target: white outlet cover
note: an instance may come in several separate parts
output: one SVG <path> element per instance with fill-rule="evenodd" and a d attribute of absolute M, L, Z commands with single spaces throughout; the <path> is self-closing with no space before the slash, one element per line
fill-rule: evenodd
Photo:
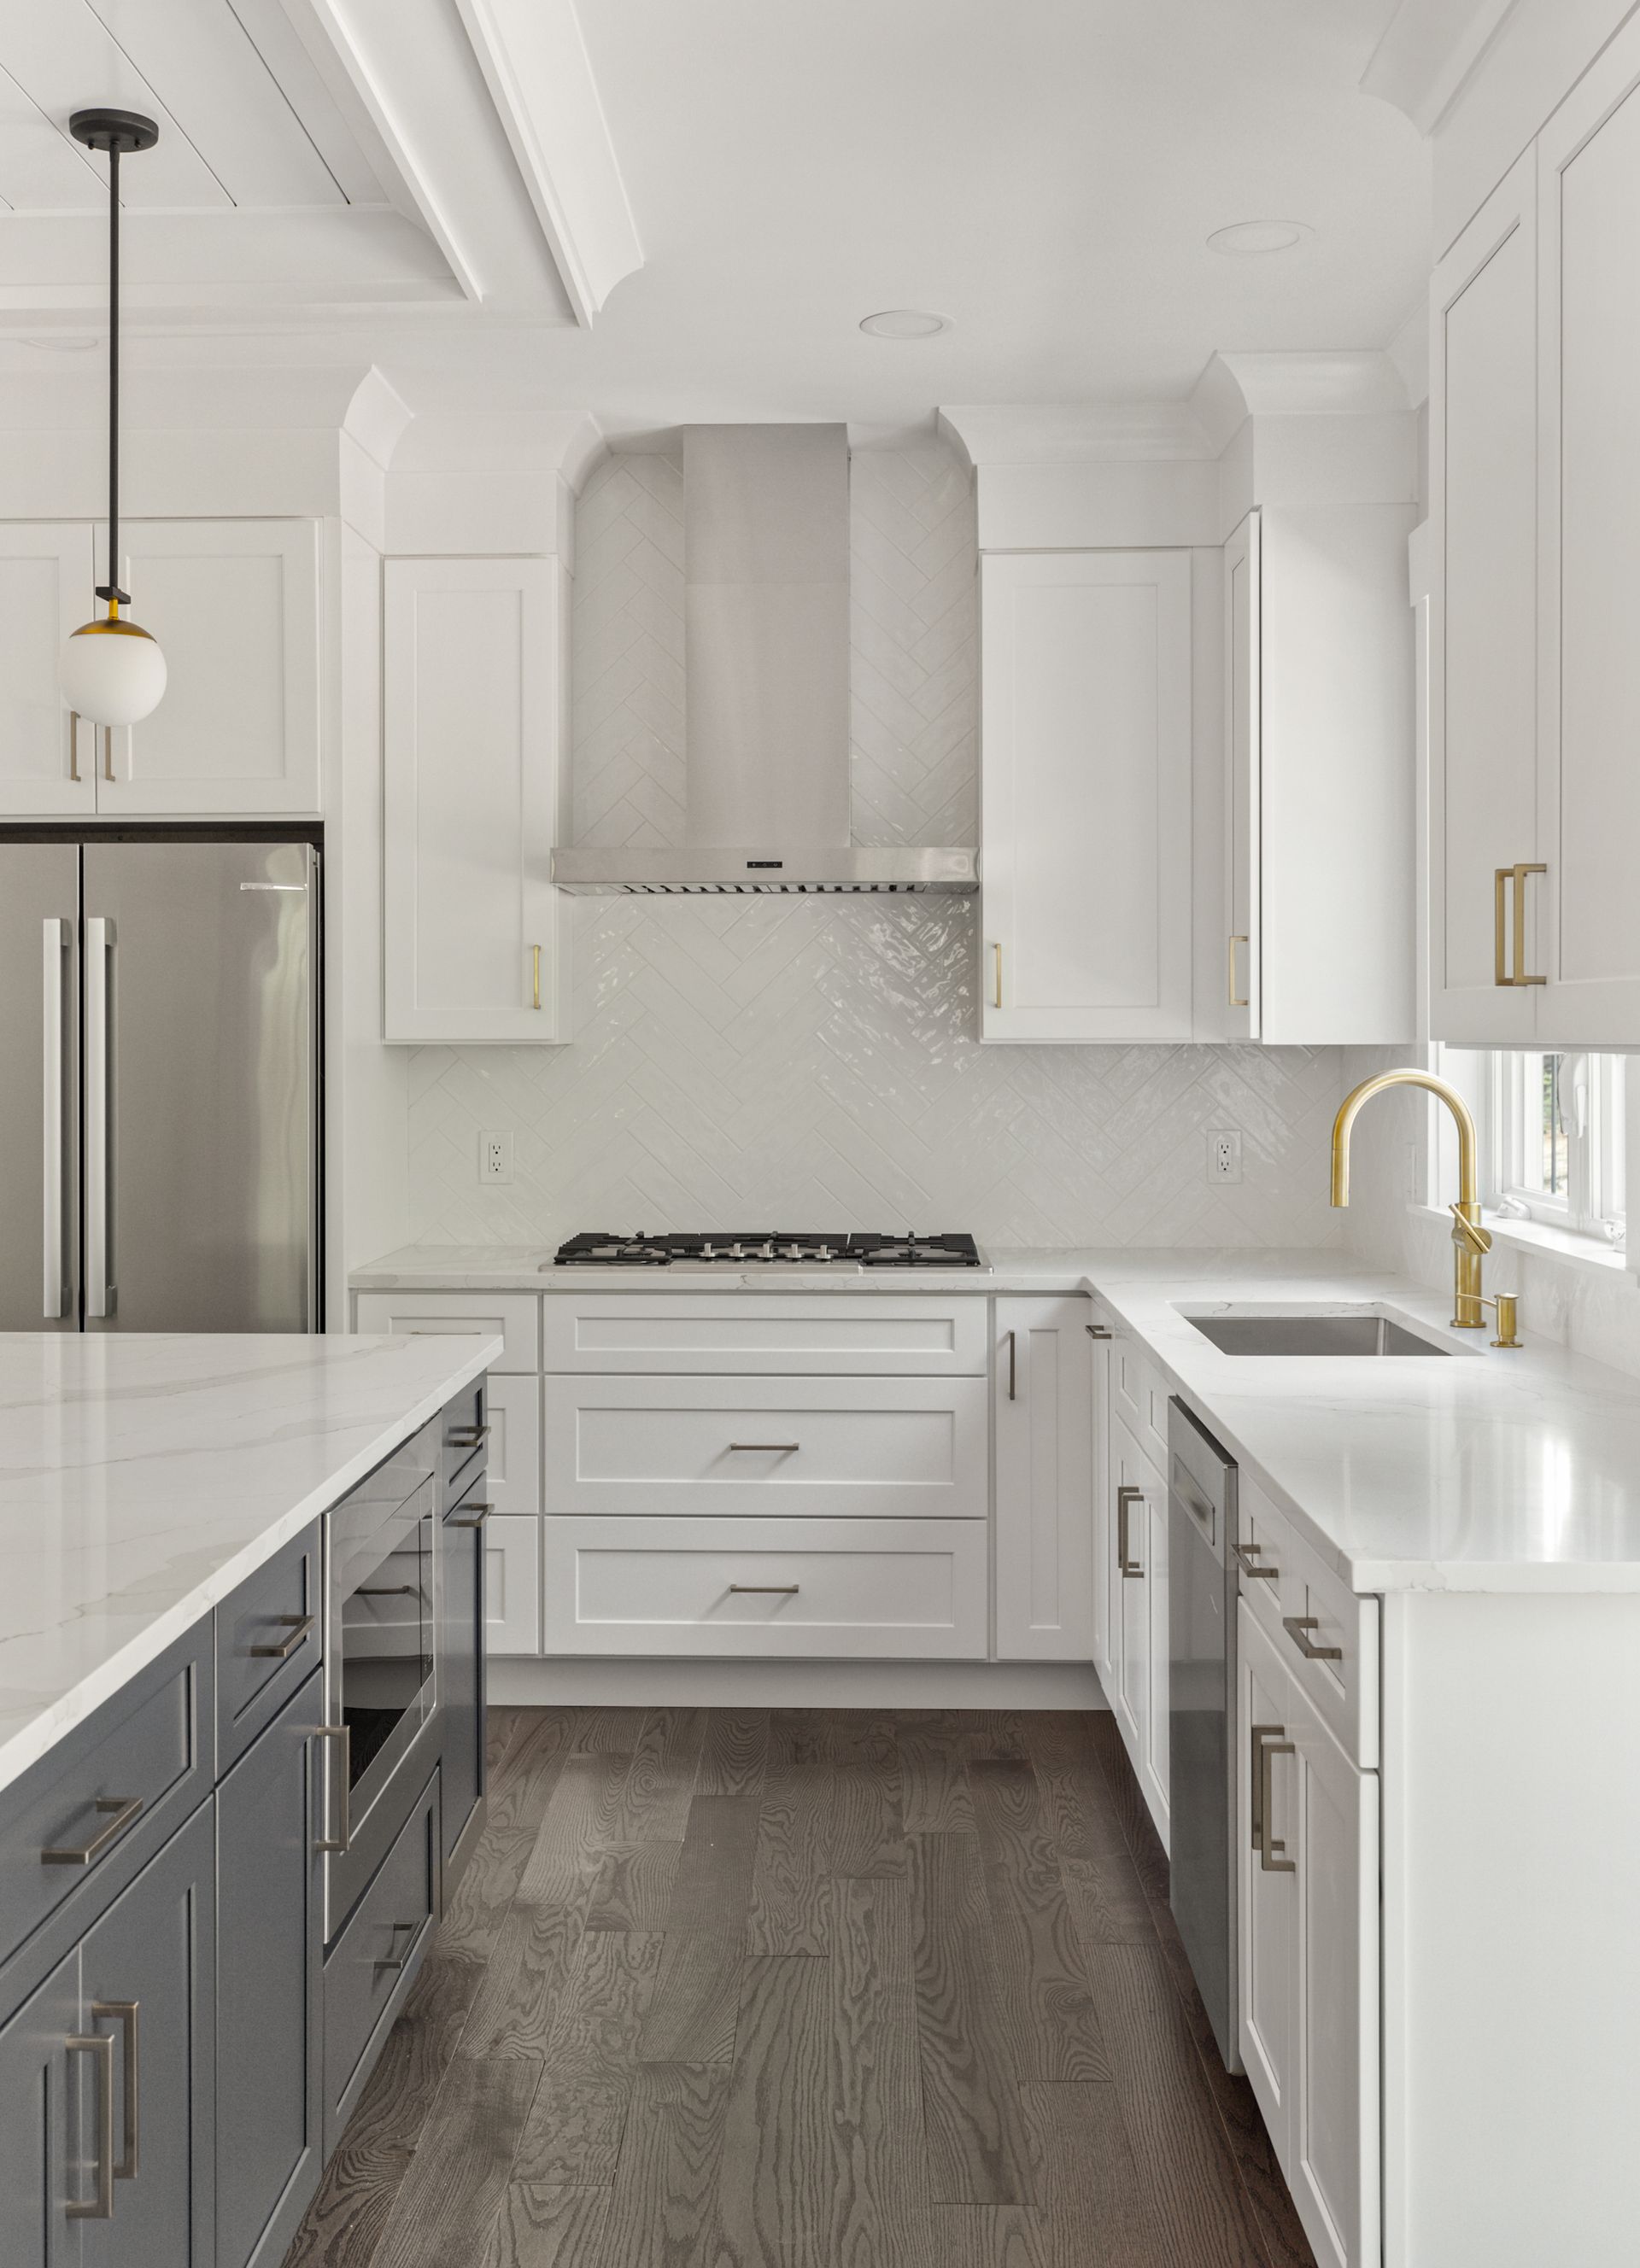
<path fill-rule="evenodd" d="M 1238 1130 L 1211 1130 L 1207 1136 L 1207 1178 L 1210 1183 L 1217 1185 L 1237 1185 L 1242 1182 L 1242 1156 L 1241 1136 Z"/>
<path fill-rule="evenodd" d="M 491 1185 L 510 1185 L 513 1176 L 513 1138 L 509 1131 L 484 1131 L 479 1135 L 479 1178 L 482 1182 Z"/>

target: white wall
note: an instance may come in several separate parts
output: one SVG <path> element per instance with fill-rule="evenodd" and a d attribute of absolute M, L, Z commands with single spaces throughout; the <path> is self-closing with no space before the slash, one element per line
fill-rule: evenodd
<path fill-rule="evenodd" d="M 410 1234 L 431 1241 L 555 1243 L 580 1228 L 647 1226 L 968 1228 L 990 1243 L 1307 1244 L 1343 1241 L 1343 1223 L 1327 1206 L 1326 1137 L 1341 1086 L 1338 1051 L 1220 1048 L 981 1048 L 977 1042 L 974 901 L 808 899 L 653 902 L 611 898 L 574 905 L 575 1043 L 565 1050 L 421 1048 L 410 1064 Z M 853 771 L 855 834 L 862 842 L 973 842 L 977 730 L 976 541 L 970 479 L 941 444 L 856 453 L 853 484 Z M 620 454 L 590 478 L 578 506 L 573 628 L 573 808 L 579 842 L 667 843 L 681 836 L 684 762 L 681 479 L 666 457 Z M 1239 1188 L 1208 1186 L 1207 1132 L 1227 1125 L 1243 1131 L 1245 1178 Z M 506 1189 L 478 1184 L 478 1136 L 493 1130 L 514 1135 L 514 1182 Z"/>

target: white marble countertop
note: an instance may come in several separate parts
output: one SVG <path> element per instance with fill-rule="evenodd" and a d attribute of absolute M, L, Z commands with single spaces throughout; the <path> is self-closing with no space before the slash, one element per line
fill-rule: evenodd
<path fill-rule="evenodd" d="M 491 1336 L 422 1337 L 0 1334 L 0 1786 L 6 1786 L 358 1481 L 501 1352 Z"/>
<path fill-rule="evenodd" d="M 1147 1344 L 1169 1381 L 1242 1464 L 1252 1469 L 1345 1580 L 1362 1594 L 1407 1588 L 1640 1592 L 1640 1379 L 1588 1361 L 1533 1335 L 1530 1313 L 1522 1317 L 1522 1351 L 1492 1350 L 1489 1331 L 1451 1332 L 1450 1298 L 1325 1250 L 987 1249 L 992 1271 L 864 1271 L 857 1275 L 763 1270 L 722 1275 L 644 1270 L 539 1270 L 546 1253 L 536 1248 L 406 1247 L 354 1275 L 357 1288 L 701 1291 L 711 1287 L 785 1292 L 1096 1292 Z M 1223 1354 L 1178 1313 L 1179 1305 L 1385 1302 L 1429 1325 L 1457 1351 L 1450 1359 L 1256 1359 Z"/>
<path fill-rule="evenodd" d="M 1092 1263 L 1104 1256 L 1092 1249 L 981 1249 L 986 1266 L 978 1270 L 959 1268 L 803 1269 L 764 1264 L 745 1268 L 555 1267 L 548 1248 L 515 1246 L 410 1245 L 400 1248 L 351 1272 L 349 1282 L 355 1291 L 398 1290 L 562 1292 L 663 1290 L 683 1293 L 727 1289 L 769 1293 L 957 1292 L 977 1295 L 1080 1291 Z"/>
<path fill-rule="evenodd" d="M 1490 1330 L 1451 1330 L 1451 1298 L 1325 1253 L 1107 1253 L 1089 1269 L 1088 1288 L 1146 1344 L 1159 1367 L 1242 1466 L 1251 1467 L 1329 1564 L 1360 1594 L 1415 1588 L 1478 1591 L 1640 1592 L 1640 1381 L 1533 1338 L 1525 1315 L 1521 1351 L 1493 1350 Z M 1318 1305 L 1384 1302 L 1428 1326 L 1456 1351 L 1450 1359 L 1246 1358 L 1223 1353 L 1178 1308 L 1223 1303 Z"/>

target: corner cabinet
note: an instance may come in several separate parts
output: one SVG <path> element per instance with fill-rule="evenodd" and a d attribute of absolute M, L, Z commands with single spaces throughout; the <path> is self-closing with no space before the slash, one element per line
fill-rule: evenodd
<path fill-rule="evenodd" d="M 1081 1042 L 1188 1040 L 1192 1035 L 1192 557 L 1187 550 L 991 554 L 981 560 L 982 729 L 981 1039 L 988 1042 Z"/>
<path fill-rule="evenodd" d="M 560 902 L 548 878 L 561 814 L 567 582 L 559 562 L 550 558 L 392 559 L 385 563 L 384 808 L 385 1039 L 390 1042 L 550 1043 L 567 1040 L 567 973 L 559 936 Z"/>
<path fill-rule="evenodd" d="M 1457 1042 L 1623 1048 L 1640 1044 L 1640 905 L 1631 887 L 1629 847 L 1640 826 L 1640 778 L 1631 755 L 1640 734 L 1640 665 L 1629 629 L 1640 601 L 1634 529 L 1640 512 L 1640 441 L 1625 377 L 1640 349 L 1640 278 L 1633 216 L 1640 192 L 1640 23 L 1631 22 L 1614 39 L 1441 262 L 1434 279 L 1431 333 L 1431 490 L 1442 563 L 1431 661 L 1432 1034 Z"/>

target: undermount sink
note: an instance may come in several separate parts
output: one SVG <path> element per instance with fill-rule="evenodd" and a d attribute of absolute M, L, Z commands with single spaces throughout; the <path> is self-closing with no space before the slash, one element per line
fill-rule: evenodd
<path fill-rule="evenodd" d="M 1191 1325 L 1223 1351 L 1232 1356 L 1260 1358 L 1404 1358 L 1444 1357 L 1457 1351 L 1377 1307 L 1363 1307 L 1351 1310 L 1232 1311 L 1195 1312 L 1181 1310 Z"/>

